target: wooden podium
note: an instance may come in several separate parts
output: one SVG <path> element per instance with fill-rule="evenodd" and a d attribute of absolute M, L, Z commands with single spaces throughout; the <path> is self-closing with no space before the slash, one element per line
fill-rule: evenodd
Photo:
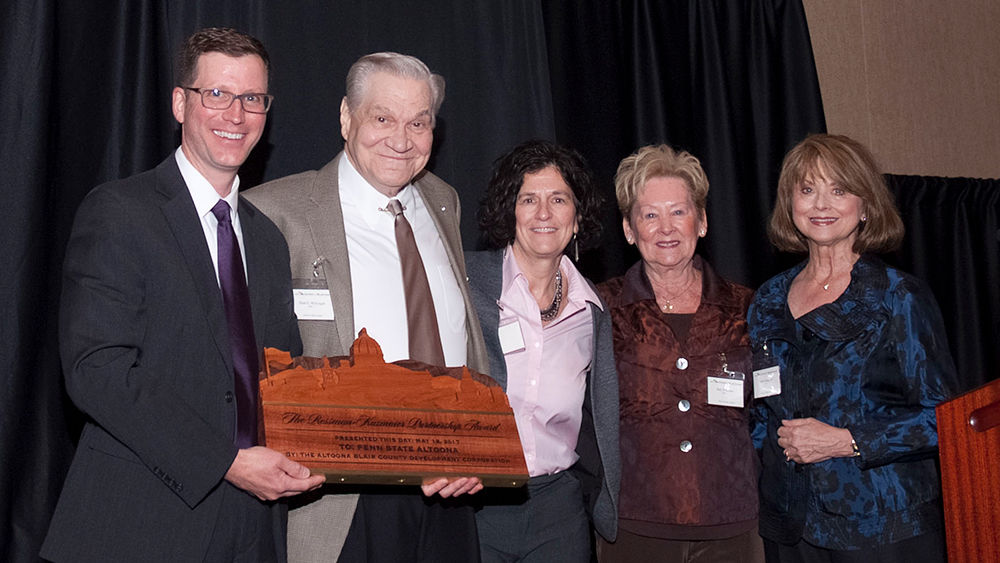
<path fill-rule="evenodd" d="M 950 563 L 1000 562 L 1000 460 L 1000 378 L 979 388 L 939 405 L 936 409 L 948 554 Z"/>

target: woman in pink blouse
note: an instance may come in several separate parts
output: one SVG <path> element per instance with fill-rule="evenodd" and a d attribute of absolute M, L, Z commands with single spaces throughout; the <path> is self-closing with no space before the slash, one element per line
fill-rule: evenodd
<path fill-rule="evenodd" d="M 477 526 L 483 561 L 590 562 L 592 555 L 591 530 L 612 541 L 616 533 L 619 462 L 618 435 L 618 392 L 612 350 L 610 317 L 592 285 L 576 269 L 570 257 L 598 240 L 600 200 L 591 175 L 578 153 L 546 141 L 528 141 L 498 159 L 479 215 L 484 237 L 493 250 L 465 254 L 471 297 L 481 322 L 490 362 L 490 376 L 505 389 L 513 410 L 530 478 L 526 488 L 488 490 L 478 495 Z"/>

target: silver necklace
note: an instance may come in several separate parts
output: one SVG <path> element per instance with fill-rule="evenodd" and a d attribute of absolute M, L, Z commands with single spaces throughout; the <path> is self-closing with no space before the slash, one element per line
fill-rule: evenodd
<path fill-rule="evenodd" d="M 563 288 L 561 272 L 558 268 L 555 277 L 555 290 L 552 302 L 546 309 L 540 310 L 541 319 L 543 323 L 552 321 L 557 317 L 560 307 L 563 295 Z"/>

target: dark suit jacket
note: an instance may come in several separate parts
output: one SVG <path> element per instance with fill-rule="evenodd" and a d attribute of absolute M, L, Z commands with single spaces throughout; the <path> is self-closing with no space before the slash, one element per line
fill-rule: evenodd
<path fill-rule="evenodd" d="M 80 561 L 202 561 L 217 520 L 222 494 L 236 491 L 223 477 L 236 456 L 233 366 L 221 293 L 198 215 L 172 154 L 154 170 L 95 188 L 79 207 L 66 254 L 60 318 L 60 346 L 67 388 L 74 402 L 88 417 L 41 554 L 49 559 Z M 258 347 L 270 346 L 297 351 L 302 349 L 293 312 L 287 246 L 275 225 L 243 199 L 238 207 L 245 247 L 250 298 Z M 283 516 L 277 507 L 272 508 L 280 556 L 284 556 Z"/>
<path fill-rule="evenodd" d="M 264 184 L 247 192 L 245 196 L 274 221 L 286 238 L 291 252 L 291 270 L 294 278 L 310 278 L 313 274 L 313 262 L 322 257 L 318 270 L 329 289 L 334 311 L 334 321 L 303 320 L 299 322 L 306 356 L 347 356 L 354 340 L 353 295 L 347 245 L 339 194 L 338 175 L 340 159 L 347 157 L 342 152 L 320 170 L 303 172 Z M 310 500 L 315 501 L 294 509 L 289 517 L 289 558 L 294 561 L 330 561 L 339 554 L 352 519 L 358 495 L 336 494 L 314 494 L 292 499 L 293 505 Z M 439 178 L 425 170 L 412 182 L 426 204 L 443 242 L 466 306 L 467 364 L 473 370 L 488 374 L 489 364 L 478 319 L 469 296 L 459 225 L 460 209 L 458 197 L 454 189 Z M 337 491 L 328 487 L 323 492 Z"/>
<path fill-rule="evenodd" d="M 619 401 L 618 382 L 614 359 L 610 313 L 591 304 L 590 309 L 593 320 L 593 354 L 583 406 L 583 417 L 576 451 L 580 459 L 570 470 L 579 478 L 585 497 L 585 504 L 595 529 L 608 541 L 614 541 L 617 533 L 618 511 L 618 497 L 620 485 L 619 420 Z M 490 376 L 506 390 L 507 384 L 506 364 L 499 338 L 499 311 L 497 303 L 502 293 L 503 251 L 486 251 L 465 253 L 473 304 L 480 318 L 490 362 Z"/>

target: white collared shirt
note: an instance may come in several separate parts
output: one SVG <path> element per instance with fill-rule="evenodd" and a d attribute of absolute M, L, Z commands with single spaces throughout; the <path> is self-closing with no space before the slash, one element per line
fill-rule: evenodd
<path fill-rule="evenodd" d="M 380 345 L 386 362 L 409 358 L 406 307 L 401 268 L 395 237 L 394 216 L 385 209 L 390 199 L 370 185 L 355 169 L 346 154 L 339 160 L 338 181 L 351 274 L 355 336 L 363 327 Z M 404 215 L 410 223 L 424 266 L 434 303 L 445 360 L 448 366 L 466 365 L 467 359 L 465 308 L 460 289 L 440 235 L 425 204 L 413 184 L 403 187 L 396 197 L 404 207 Z"/>
<path fill-rule="evenodd" d="M 211 210 L 217 203 L 219 199 L 225 199 L 230 207 L 230 214 L 233 228 L 239 244 L 245 279 L 247 276 L 245 247 L 237 208 L 239 199 L 239 176 L 235 177 L 229 193 L 225 198 L 220 198 L 217 192 L 207 179 L 191 164 L 184 154 L 182 148 L 178 147 L 174 154 L 180 172 L 192 199 L 201 222 L 206 240 L 213 263 L 217 280 L 219 284 L 218 263 L 218 221 Z"/>

